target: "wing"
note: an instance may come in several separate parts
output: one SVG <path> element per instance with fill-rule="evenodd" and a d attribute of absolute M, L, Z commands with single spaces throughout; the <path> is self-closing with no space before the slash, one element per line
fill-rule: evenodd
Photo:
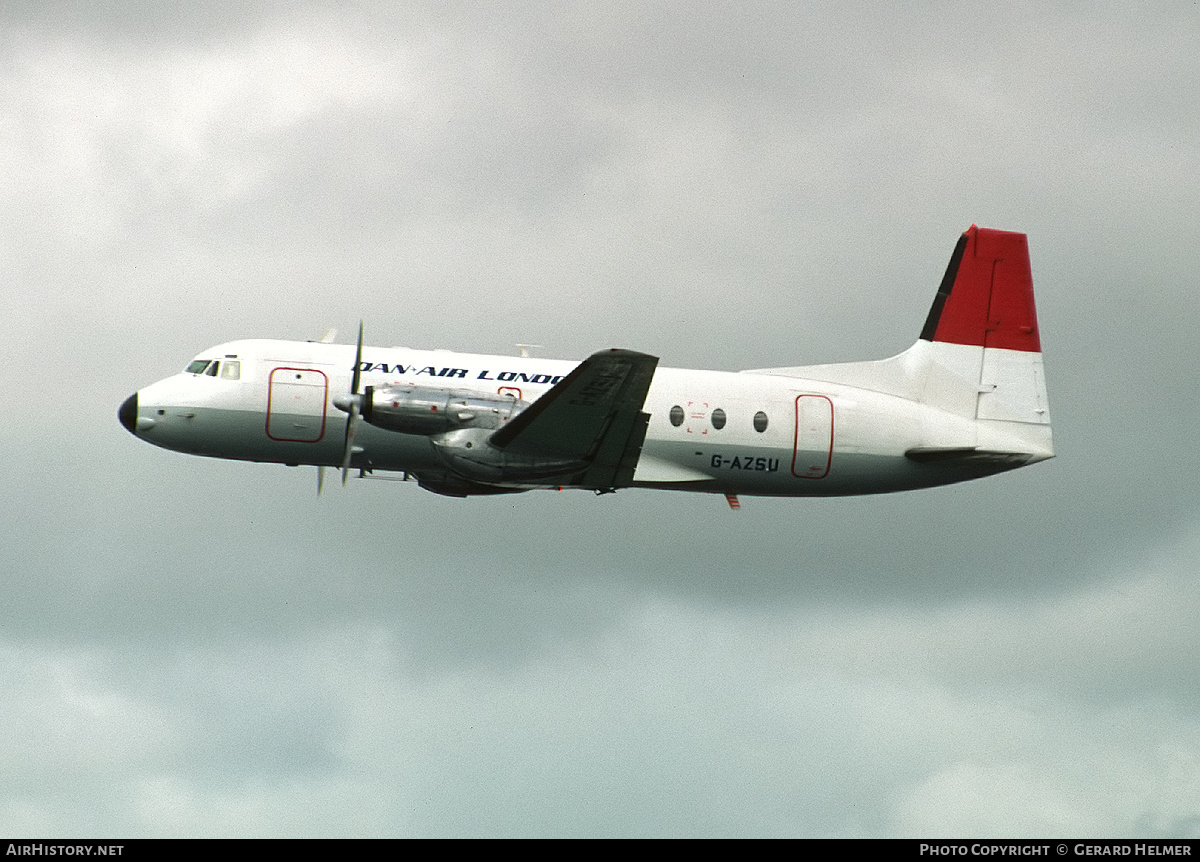
<path fill-rule="evenodd" d="M 605 491 L 629 485 L 644 441 L 650 414 L 641 411 L 658 363 L 657 357 L 627 350 L 613 349 L 596 353 L 584 361 L 561 381 L 489 438 L 490 445 L 508 454 L 521 457 L 583 462 L 587 464 L 573 484 Z"/>

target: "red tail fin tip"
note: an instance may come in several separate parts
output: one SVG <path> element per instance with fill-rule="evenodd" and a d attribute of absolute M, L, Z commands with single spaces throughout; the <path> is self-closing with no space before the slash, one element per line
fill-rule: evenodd
<path fill-rule="evenodd" d="M 1027 238 L 1025 234 L 971 226 L 963 235 L 955 250 L 921 335 L 924 340 L 1034 352 L 1041 352 L 1037 323 Z"/>

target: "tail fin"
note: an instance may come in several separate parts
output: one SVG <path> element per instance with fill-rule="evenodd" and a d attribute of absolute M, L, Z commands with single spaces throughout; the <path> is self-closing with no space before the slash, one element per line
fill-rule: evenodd
<path fill-rule="evenodd" d="M 1041 353 L 1035 310 L 1031 269 L 1026 234 L 978 228 L 974 225 L 960 237 L 920 337 L 927 341 Z"/>
<path fill-rule="evenodd" d="M 1049 417 L 1027 239 L 1024 234 L 980 228 L 973 225 L 959 240 L 919 339 L 931 343 L 926 351 L 929 357 L 967 380 L 978 383 L 979 391 L 973 418 L 1049 425 Z"/>
<path fill-rule="evenodd" d="M 1050 420 L 1026 235 L 972 226 L 960 237 L 918 340 L 907 351 L 885 360 L 755 370 L 755 372 L 839 383 L 907 398 L 971 421 L 975 440 L 954 446 L 999 452 L 1024 452 L 1036 460 L 1053 456 Z M 948 444 L 931 442 L 929 451 L 943 451 Z"/>

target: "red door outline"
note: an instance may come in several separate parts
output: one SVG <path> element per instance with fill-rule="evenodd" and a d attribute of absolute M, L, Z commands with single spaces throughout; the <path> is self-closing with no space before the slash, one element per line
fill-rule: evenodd
<path fill-rule="evenodd" d="M 270 372 L 268 390 L 268 400 L 266 420 L 266 435 L 274 441 L 314 443 L 320 441 L 323 437 L 327 418 L 328 378 L 323 372 L 316 369 L 292 367 L 277 367 Z M 272 430 L 272 408 L 276 393 L 276 386 L 280 387 L 280 397 L 285 397 L 283 386 L 313 391 L 313 398 L 302 397 L 301 393 L 291 393 L 292 403 L 299 403 L 301 408 L 308 404 L 315 404 L 318 383 L 299 384 L 281 380 L 276 384 L 275 375 L 280 372 L 294 372 L 298 378 L 308 374 L 320 376 L 320 423 L 314 437 L 311 432 L 306 436 L 279 436 L 285 430 L 278 425 Z M 283 415 L 293 415 L 285 411 Z"/>
<path fill-rule="evenodd" d="M 830 473 L 832 457 L 834 425 L 833 406 L 831 399 L 822 395 L 805 394 L 795 397 L 795 430 L 793 456 L 791 470 L 793 477 L 808 479 L 822 479 Z M 802 441 L 805 448 L 801 449 Z"/>

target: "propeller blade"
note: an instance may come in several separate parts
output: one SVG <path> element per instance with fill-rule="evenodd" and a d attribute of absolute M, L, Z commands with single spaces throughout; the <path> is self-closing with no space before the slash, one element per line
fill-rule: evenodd
<path fill-rule="evenodd" d="M 353 370 L 351 390 L 351 394 L 357 395 L 361 377 L 362 350 L 363 344 L 363 323 L 360 319 L 360 324 L 358 332 L 355 361 Z"/>
<path fill-rule="evenodd" d="M 351 386 L 351 396 L 348 400 L 349 414 L 347 420 L 342 465 L 342 483 L 345 487 L 352 458 L 355 453 L 353 441 L 360 418 L 361 406 L 361 399 L 358 392 L 361 379 L 361 373 L 363 338 L 363 323 L 360 319 Z"/>
<path fill-rule="evenodd" d="M 347 421 L 345 443 L 342 464 L 342 483 L 345 487 L 352 458 L 355 453 L 353 442 L 359 420 L 359 405 L 357 399 L 350 404 L 351 409 Z"/>
<path fill-rule="evenodd" d="M 346 425 L 342 460 L 341 465 L 343 487 L 346 483 L 353 455 L 359 453 L 363 450 L 354 446 L 353 442 L 363 410 L 363 396 L 359 394 L 361 375 L 363 340 L 363 323 L 360 319 L 357 341 L 355 359 L 353 367 L 350 394 L 335 396 L 332 400 L 333 405 L 348 414 Z M 319 488 L 323 481 L 323 473 L 319 478 Z M 372 387 L 368 387 L 368 396 Z"/>

